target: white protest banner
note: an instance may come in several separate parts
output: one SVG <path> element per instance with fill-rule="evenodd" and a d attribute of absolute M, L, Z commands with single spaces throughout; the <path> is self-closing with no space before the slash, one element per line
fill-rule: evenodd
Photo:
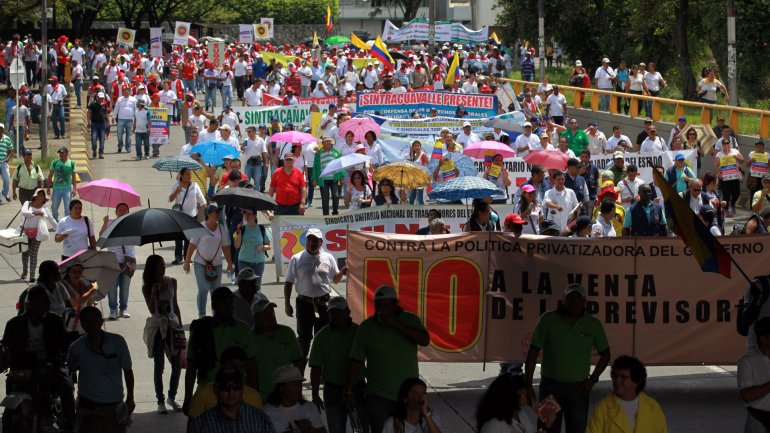
<path fill-rule="evenodd" d="M 470 122 L 474 132 L 478 134 L 492 131 L 492 128 L 483 126 L 490 118 L 468 118 L 440 117 L 413 119 L 390 118 L 373 115 L 368 115 L 379 124 L 383 133 L 398 134 L 412 136 L 428 136 L 439 135 L 443 128 L 447 128 L 454 134 L 458 134 L 462 132 L 462 124 L 467 121 Z"/>
<path fill-rule="evenodd" d="M 435 40 L 438 42 L 450 42 L 452 39 L 452 21 L 437 21 L 435 24 Z"/>
<path fill-rule="evenodd" d="M 239 43 L 246 44 L 253 43 L 254 39 L 254 26 L 251 24 L 239 24 Z"/>
<path fill-rule="evenodd" d="M 272 117 L 277 117 L 280 124 L 292 123 L 298 127 L 310 117 L 310 105 L 302 105 L 298 106 L 285 106 L 263 107 L 245 107 L 233 106 L 232 109 L 238 114 L 243 129 L 252 125 L 256 126 L 269 124 Z M 322 114 L 328 112 L 329 104 L 316 104 Z M 355 104 L 347 104 L 351 110 L 355 110 Z"/>
<path fill-rule="evenodd" d="M 212 61 L 215 67 L 219 67 L 225 63 L 225 56 L 226 44 L 223 42 L 209 42 L 209 57 Z"/>
<path fill-rule="evenodd" d="M 117 44 L 126 48 L 133 48 L 134 43 L 135 39 L 135 35 L 136 31 L 132 29 L 123 27 L 119 27 L 117 34 Z"/>
<path fill-rule="evenodd" d="M 163 57 L 162 36 L 162 28 L 158 27 L 150 27 L 150 53 L 151 57 Z"/>
<path fill-rule="evenodd" d="M 176 45 L 184 46 L 188 45 L 190 29 L 190 23 L 177 21 L 176 23 L 173 44 Z"/>
<path fill-rule="evenodd" d="M 479 30 L 473 30 L 469 29 L 460 23 L 448 21 L 438 21 L 435 25 L 435 40 L 440 42 L 473 43 L 485 43 L 488 39 L 488 28 L 486 26 Z"/>
<path fill-rule="evenodd" d="M 272 18 L 261 18 L 260 24 L 265 25 L 267 28 L 267 37 L 269 38 L 273 38 L 274 36 L 274 24 L 273 26 L 274 19 Z"/>
<path fill-rule="evenodd" d="M 396 42 L 412 40 L 428 40 L 429 36 L 429 21 L 424 18 L 416 18 L 405 24 L 401 29 L 397 27 L 388 20 L 386 20 L 383 31 L 382 38 L 385 42 Z"/>

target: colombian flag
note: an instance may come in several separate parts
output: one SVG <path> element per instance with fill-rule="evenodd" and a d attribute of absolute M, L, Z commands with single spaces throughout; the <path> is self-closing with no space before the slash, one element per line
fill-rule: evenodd
<path fill-rule="evenodd" d="M 329 4 L 327 4 L 326 28 L 326 30 L 328 35 L 331 31 L 333 27 L 332 17 L 331 13 L 331 9 Z"/>
<path fill-rule="evenodd" d="M 673 219 L 676 232 L 680 235 L 686 246 L 691 249 L 695 258 L 704 272 L 710 272 L 719 273 L 728 278 L 731 276 L 731 257 L 717 239 L 701 221 L 698 217 L 657 170 L 653 170 L 656 182 L 661 190 L 666 206 Z"/>
<path fill-rule="evenodd" d="M 500 45 L 501 42 L 499 38 L 494 31 L 490 37 L 495 43 L 495 44 Z"/>
<path fill-rule="evenodd" d="M 459 56 L 457 51 L 455 51 L 452 62 L 448 70 L 447 75 L 445 80 L 445 84 L 450 86 L 455 83 L 457 71 L 459 67 Z"/>
<path fill-rule="evenodd" d="M 364 51 L 368 51 L 369 49 L 368 45 L 363 41 L 356 35 L 352 32 L 350 38 L 351 44 L 360 49 Z"/>
<path fill-rule="evenodd" d="M 374 44 L 370 51 L 371 56 L 377 59 L 381 62 L 387 67 L 391 69 L 395 69 L 394 62 L 388 51 L 387 47 L 378 35 Z"/>

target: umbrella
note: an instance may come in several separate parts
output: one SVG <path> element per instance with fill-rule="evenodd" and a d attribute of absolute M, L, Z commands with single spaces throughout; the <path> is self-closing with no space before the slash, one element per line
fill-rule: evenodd
<path fill-rule="evenodd" d="M 121 269 L 114 252 L 108 251 L 82 250 L 63 261 L 59 262 L 59 268 L 63 278 L 68 269 L 75 265 L 81 265 L 84 267 L 83 278 L 98 284 L 98 294 L 93 296 L 91 299 L 97 301 L 105 297 L 114 284 L 121 271 Z"/>
<path fill-rule="evenodd" d="M 273 210 L 278 206 L 274 199 L 267 195 L 249 188 L 235 187 L 237 188 L 225 188 L 216 193 L 212 198 L 217 204 L 240 208 L 249 208 L 257 210 Z"/>
<path fill-rule="evenodd" d="M 524 161 L 529 164 L 535 165 L 539 165 L 546 169 L 553 169 L 564 170 L 570 157 L 560 151 L 550 150 L 540 150 L 538 151 L 531 151 L 524 157 Z"/>
<path fill-rule="evenodd" d="M 188 157 L 182 156 L 168 156 L 160 159 L 153 164 L 152 167 L 160 171 L 178 172 L 184 168 L 192 170 L 197 170 L 203 167 L 200 164 Z"/>
<path fill-rule="evenodd" d="M 198 44 L 198 40 L 191 36 L 188 36 L 188 45 L 191 46 L 195 46 Z"/>
<path fill-rule="evenodd" d="M 497 128 L 508 131 L 520 133 L 524 132 L 522 125 L 522 123 L 527 121 L 526 116 L 520 112 L 514 112 L 512 113 L 507 113 L 503 115 L 491 118 L 491 119 L 484 123 L 484 126 L 492 128 Z"/>
<path fill-rule="evenodd" d="M 471 158 L 458 153 L 451 153 L 451 157 L 454 161 L 455 166 L 460 172 L 459 176 L 478 176 L 479 171 L 475 163 Z M 431 159 L 428 165 L 428 169 L 429 173 L 433 173 L 436 167 L 441 161 L 441 159 Z"/>
<path fill-rule="evenodd" d="M 431 199 L 438 200 L 455 201 L 465 199 L 488 198 L 503 193 L 495 184 L 483 178 L 471 176 L 465 176 L 452 179 L 439 185 L 428 194 Z"/>
<path fill-rule="evenodd" d="M 305 143 L 316 142 L 319 140 L 314 136 L 307 133 L 296 131 L 285 131 L 279 133 L 273 134 L 268 140 L 268 142 L 300 143 Z"/>
<path fill-rule="evenodd" d="M 169 240 L 179 240 L 196 238 L 209 234 L 207 230 L 194 218 L 183 212 L 170 209 L 150 208 L 125 215 L 112 223 L 98 240 L 97 245 L 102 248 L 111 246 L 132 245 L 141 245 Z"/>
<path fill-rule="evenodd" d="M 324 40 L 324 44 L 329 45 L 339 45 L 352 42 L 350 40 L 350 39 L 344 36 L 340 35 L 336 35 L 328 37 Z"/>
<path fill-rule="evenodd" d="M 373 157 L 357 153 L 352 153 L 333 160 L 326 166 L 319 177 L 327 177 L 351 167 L 370 161 Z"/>
<path fill-rule="evenodd" d="M 714 146 L 718 140 L 711 126 L 702 124 L 687 125 L 679 134 L 685 144 L 687 142 L 686 137 L 686 133 L 690 130 L 695 130 L 697 133 L 697 139 L 701 144 L 703 154 L 707 154 Z"/>
<path fill-rule="evenodd" d="M 194 146 L 190 151 L 190 153 L 198 153 L 201 155 L 201 159 L 207 164 L 212 165 L 223 165 L 223 157 L 228 156 L 236 157 L 240 154 L 240 150 L 224 142 L 210 141 L 208 142 L 200 143 Z"/>
<path fill-rule="evenodd" d="M 412 189 L 423 188 L 431 183 L 431 176 L 426 170 L 419 166 L 406 162 L 397 162 L 388 164 L 381 166 L 374 171 L 374 180 L 378 182 L 385 178 L 390 179 L 396 187 L 403 189 Z"/>
<path fill-rule="evenodd" d="M 353 132 L 354 136 L 354 142 L 365 142 L 365 134 L 369 131 L 374 132 L 376 136 L 381 136 L 381 131 L 380 127 L 373 119 L 366 117 L 355 117 L 346 121 L 340 125 L 339 132 L 340 137 L 345 137 L 348 131 Z"/>
<path fill-rule="evenodd" d="M 78 192 L 79 198 L 86 201 L 102 207 L 114 208 L 119 204 L 123 203 L 127 204 L 129 208 L 141 206 L 140 196 L 130 185 L 120 181 L 112 179 L 100 179 L 95 181 L 89 182 L 79 187 Z"/>
<path fill-rule="evenodd" d="M 489 155 L 500 154 L 505 158 L 510 158 L 515 156 L 515 152 L 509 145 L 495 141 L 481 141 L 470 145 L 463 149 L 463 153 L 465 156 L 469 156 L 476 159 L 484 159 Z"/>

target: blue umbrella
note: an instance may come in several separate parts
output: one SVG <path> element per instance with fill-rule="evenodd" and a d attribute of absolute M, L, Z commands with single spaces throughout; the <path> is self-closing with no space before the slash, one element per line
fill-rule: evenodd
<path fill-rule="evenodd" d="M 454 161 L 455 167 L 459 172 L 459 177 L 470 176 L 474 177 L 479 175 L 479 171 L 474 161 L 472 158 L 456 153 L 451 156 Z M 429 173 L 432 175 L 436 167 L 442 160 L 437 159 L 431 159 L 427 167 Z M 430 185 L 434 188 L 441 184 L 440 183 L 435 182 Z"/>
<path fill-rule="evenodd" d="M 442 183 L 428 194 L 431 199 L 436 200 L 454 201 L 466 199 L 486 198 L 503 193 L 495 184 L 483 178 L 470 176 L 464 176 L 449 180 L 449 181 Z"/>
<path fill-rule="evenodd" d="M 196 145 L 190 150 L 190 154 L 194 153 L 198 153 L 201 155 L 201 159 L 207 164 L 212 165 L 222 165 L 224 157 L 229 156 L 236 159 L 242 152 L 229 144 L 224 142 L 214 141 L 210 141 L 208 142 L 200 143 Z"/>

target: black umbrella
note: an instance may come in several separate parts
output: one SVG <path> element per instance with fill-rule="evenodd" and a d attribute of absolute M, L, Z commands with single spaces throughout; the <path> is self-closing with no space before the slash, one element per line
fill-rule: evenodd
<path fill-rule="evenodd" d="M 263 210 L 274 210 L 277 206 L 277 202 L 272 198 L 265 194 L 250 188 L 234 187 L 236 188 L 225 188 L 216 193 L 211 199 L 218 204 L 238 208 L 248 208 L 260 211 Z"/>
<path fill-rule="evenodd" d="M 126 245 L 139 245 L 170 240 L 182 240 L 211 235 L 197 220 L 183 212 L 170 209 L 154 208 L 149 208 L 123 216 L 111 224 L 97 242 L 97 247 L 110 247 Z"/>

